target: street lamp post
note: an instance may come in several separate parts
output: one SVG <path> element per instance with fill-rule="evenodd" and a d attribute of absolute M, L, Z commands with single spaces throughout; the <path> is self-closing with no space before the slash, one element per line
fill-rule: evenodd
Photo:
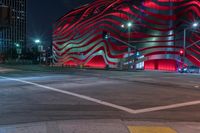
<path fill-rule="evenodd" d="M 131 63 L 131 56 L 130 58 L 131 54 L 131 48 L 129 46 L 128 51 L 128 70 L 130 70 L 131 66 L 130 61 Z M 128 43 L 130 43 L 130 35 L 132 24 L 131 22 L 128 22 L 127 26 L 128 28 Z"/>
<path fill-rule="evenodd" d="M 21 45 L 19 43 L 15 43 L 16 50 L 18 57 L 19 60 L 20 58 L 20 54 L 21 56 L 22 50 Z"/>
<path fill-rule="evenodd" d="M 187 30 L 191 28 L 191 27 L 187 27 L 189 28 L 185 28 L 184 31 L 184 42 L 183 47 L 184 51 L 183 56 L 183 61 L 182 64 L 183 62 L 182 67 L 183 69 L 185 60 L 186 52 L 186 42 Z M 198 25 L 198 22 L 194 22 L 192 25 L 192 28 L 194 28 L 198 27 L 199 23 Z"/>
<path fill-rule="evenodd" d="M 182 67 L 183 69 L 184 65 L 186 53 L 185 54 L 186 48 L 186 33 L 187 29 L 184 29 L 184 45 L 183 43 L 184 46 L 183 47 L 184 51 L 182 61 Z"/>
<path fill-rule="evenodd" d="M 128 32 L 128 43 L 130 43 L 130 35 L 132 24 L 133 26 L 132 22 L 128 22 L 126 26 L 123 24 L 121 26 L 122 28 L 126 28 L 127 26 Z M 131 63 L 130 65 L 131 57 L 130 59 L 131 55 L 130 56 L 131 52 L 131 48 L 129 47 L 128 47 L 128 70 L 130 70 L 131 66 L 130 67 Z"/>
<path fill-rule="evenodd" d="M 34 42 L 37 46 L 37 47 L 39 54 L 39 62 L 41 65 L 41 53 L 43 48 L 41 44 L 42 43 L 40 39 L 35 39 Z"/>
<path fill-rule="evenodd" d="M 106 39 L 111 38 L 119 42 L 120 42 L 125 45 L 128 46 L 128 49 L 131 53 L 131 48 L 135 50 L 136 52 L 136 47 L 131 45 L 126 41 L 124 41 L 116 37 L 112 36 L 108 33 L 106 32 L 108 31 L 103 31 L 102 33 L 102 37 L 104 40 L 108 40 Z M 124 27 L 122 24 L 121 27 Z"/>

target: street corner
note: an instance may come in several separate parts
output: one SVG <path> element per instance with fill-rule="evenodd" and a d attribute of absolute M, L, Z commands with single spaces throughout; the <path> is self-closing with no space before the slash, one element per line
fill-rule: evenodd
<path fill-rule="evenodd" d="M 173 129 L 169 127 L 159 126 L 128 126 L 129 132 L 132 133 L 179 133 L 177 132 Z"/>

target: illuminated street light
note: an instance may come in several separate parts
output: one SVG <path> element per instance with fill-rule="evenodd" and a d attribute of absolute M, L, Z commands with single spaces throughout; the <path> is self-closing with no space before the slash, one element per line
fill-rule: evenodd
<path fill-rule="evenodd" d="M 132 26 L 132 23 L 130 22 L 128 22 L 127 26 L 130 27 Z"/>
<path fill-rule="evenodd" d="M 20 46 L 20 45 L 21 44 L 15 43 L 15 45 L 18 49 Z"/>
<path fill-rule="evenodd" d="M 128 28 L 132 27 L 133 26 L 132 22 L 128 22 L 126 26 L 126 27 L 125 26 L 123 23 L 121 26 L 122 28 Z"/>
<path fill-rule="evenodd" d="M 192 26 L 194 27 L 194 28 L 198 26 L 198 22 L 194 22 Z"/>
<path fill-rule="evenodd" d="M 37 38 L 34 42 L 37 44 L 40 44 L 42 42 L 38 39 Z"/>

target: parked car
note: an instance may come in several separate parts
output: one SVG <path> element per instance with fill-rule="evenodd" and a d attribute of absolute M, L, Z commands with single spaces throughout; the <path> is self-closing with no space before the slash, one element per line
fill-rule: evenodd
<path fill-rule="evenodd" d="M 200 67 L 194 66 L 189 66 L 181 68 L 180 69 L 179 67 L 178 72 L 183 73 L 200 73 Z"/>

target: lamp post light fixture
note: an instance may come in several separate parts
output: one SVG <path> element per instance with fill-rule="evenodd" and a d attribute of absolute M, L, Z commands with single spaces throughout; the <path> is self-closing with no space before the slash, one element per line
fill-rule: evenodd
<path fill-rule="evenodd" d="M 194 22 L 192 26 L 195 28 L 200 24 L 198 22 Z"/>
<path fill-rule="evenodd" d="M 128 22 L 126 25 L 122 24 L 121 27 L 122 28 L 129 28 L 133 26 L 133 23 L 132 22 Z"/>
<path fill-rule="evenodd" d="M 37 46 L 39 52 L 42 52 L 43 49 L 42 42 L 40 39 L 35 39 L 34 42 Z"/>
<path fill-rule="evenodd" d="M 21 44 L 15 43 L 15 45 L 18 49 L 20 46 L 20 45 Z"/>
<path fill-rule="evenodd" d="M 37 39 L 33 41 L 37 44 L 40 44 L 41 43 L 40 39 Z"/>
<path fill-rule="evenodd" d="M 132 27 L 133 24 L 130 22 L 128 22 L 127 25 L 127 27 Z"/>

